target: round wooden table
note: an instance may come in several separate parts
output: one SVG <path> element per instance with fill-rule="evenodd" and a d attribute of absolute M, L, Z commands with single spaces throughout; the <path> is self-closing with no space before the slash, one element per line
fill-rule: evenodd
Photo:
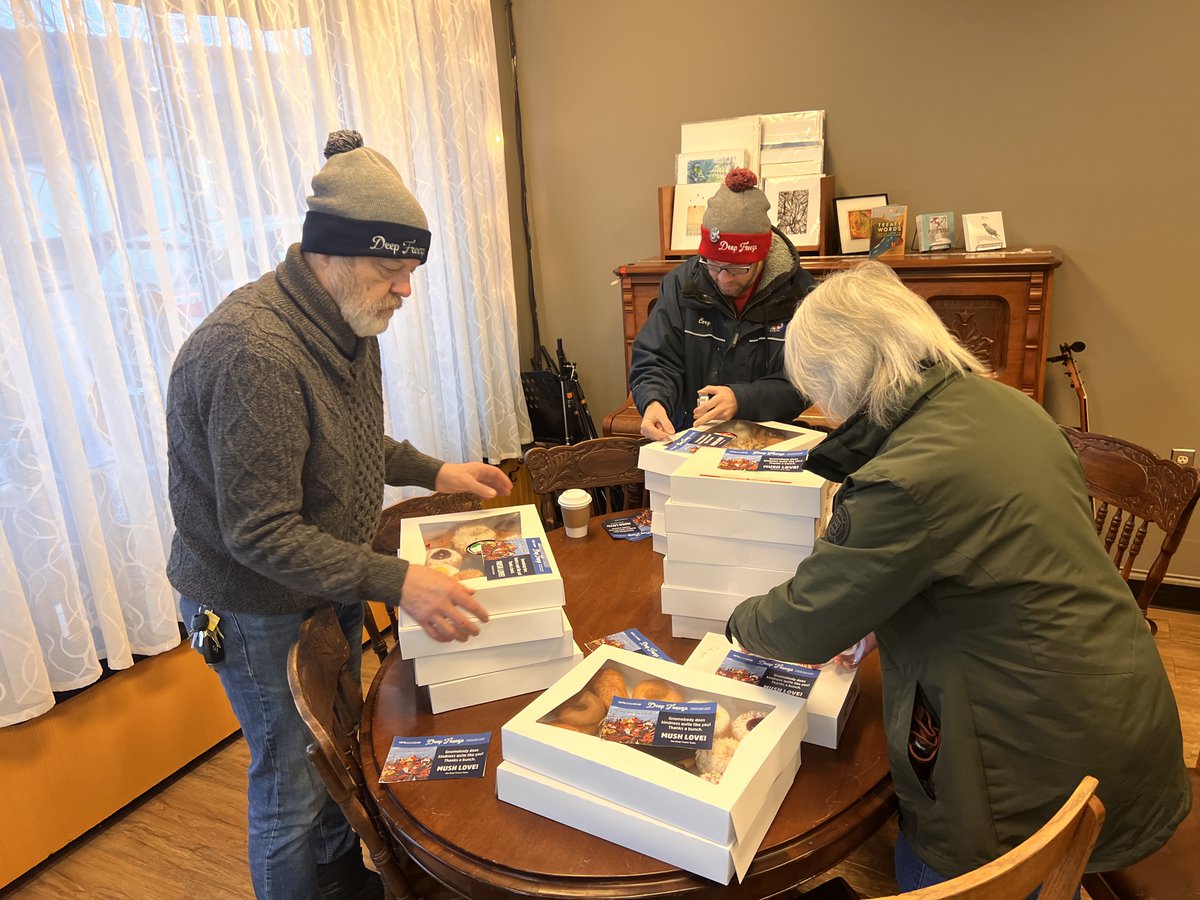
<path fill-rule="evenodd" d="M 824 872 L 874 833 L 895 810 L 895 797 L 889 774 L 881 712 L 881 690 L 877 655 L 871 654 L 860 669 L 861 692 L 836 751 L 804 744 L 800 771 L 743 882 L 724 886 L 496 799 L 495 770 L 501 758 L 500 728 L 535 696 L 526 695 L 434 715 L 414 684 L 412 666 L 394 651 L 380 668 L 366 698 L 361 734 L 362 764 L 371 791 L 392 834 L 424 868 L 447 885 L 472 898 L 531 896 L 542 898 L 623 897 L 766 898 Z M 634 626 L 679 662 L 685 660 L 698 642 L 671 637 L 670 618 L 660 612 L 661 558 L 651 550 L 651 541 L 629 542 L 610 539 L 597 516 L 584 539 L 567 539 L 560 528 L 547 536 L 565 582 L 566 612 L 578 645 Z M 493 733 L 485 777 L 431 782 L 379 784 L 379 773 L 394 736 Z"/>

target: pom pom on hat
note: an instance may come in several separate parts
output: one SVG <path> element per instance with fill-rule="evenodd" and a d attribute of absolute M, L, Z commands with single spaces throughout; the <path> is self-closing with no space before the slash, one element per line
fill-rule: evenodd
<path fill-rule="evenodd" d="M 769 252 L 772 238 L 770 221 L 767 212 L 771 206 L 763 192 L 756 187 L 758 178 L 750 169 L 734 168 L 728 172 L 722 185 L 708 202 L 702 221 L 699 254 L 705 259 L 734 264 L 748 264 L 765 259 Z"/>
<path fill-rule="evenodd" d="M 735 167 L 730 169 L 725 178 L 724 183 L 730 190 L 736 193 L 741 193 L 748 189 L 756 186 L 758 179 L 754 172 L 746 168 Z"/>
<path fill-rule="evenodd" d="M 328 159 L 336 154 L 350 151 L 365 146 L 362 136 L 358 131 L 349 129 L 330 132 L 324 151 L 324 157 Z"/>
<path fill-rule="evenodd" d="M 303 227 L 301 246 L 302 251 L 339 256 L 367 256 L 426 261 L 431 238 L 425 213 L 391 162 L 381 154 L 364 146 L 362 135 L 357 131 L 346 129 L 330 133 L 324 153 L 328 161 L 312 179 L 313 194 L 308 198 L 308 208 Z"/>

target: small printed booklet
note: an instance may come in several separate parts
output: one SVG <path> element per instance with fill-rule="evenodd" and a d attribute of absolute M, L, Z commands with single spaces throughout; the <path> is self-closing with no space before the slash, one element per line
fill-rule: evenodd
<path fill-rule="evenodd" d="M 730 444 L 734 439 L 734 435 L 729 433 L 715 432 L 707 432 L 695 429 L 688 429 L 678 435 L 664 448 L 669 451 L 691 453 L 701 447 L 721 447 Z"/>
<path fill-rule="evenodd" d="M 728 653 L 717 670 L 717 674 L 742 682 L 757 685 L 802 698 L 807 699 L 820 673 L 820 668 L 783 662 L 735 650 Z"/>
<path fill-rule="evenodd" d="M 491 738 L 491 732 L 475 734 L 414 737 L 395 737 L 380 776 L 380 783 L 452 779 L 451 778 L 483 777 Z"/>
<path fill-rule="evenodd" d="M 950 249 L 954 243 L 956 235 L 955 222 L 955 216 L 953 212 L 923 214 L 917 217 L 918 249 L 923 252 Z"/>
<path fill-rule="evenodd" d="M 641 632 L 635 628 L 630 628 L 593 641 L 586 642 L 584 646 L 589 653 L 604 645 L 613 646 L 654 658 L 674 662 L 674 660 L 663 651 Z"/>
<path fill-rule="evenodd" d="M 616 540 L 641 541 L 652 537 L 651 528 L 651 510 L 647 509 L 632 515 L 608 519 L 603 522 L 604 527 L 610 537 Z"/>
<path fill-rule="evenodd" d="M 717 466 L 718 470 L 745 472 L 751 471 L 770 472 L 799 472 L 805 469 L 809 450 L 780 451 L 758 450 L 741 450 L 731 449 L 726 450 Z"/>
<path fill-rule="evenodd" d="M 907 235 L 907 205 L 888 205 L 871 209 L 869 256 L 873 258 L 901 255 L 905 254 Z"/>
<path fill-rule="evenodd" d="M 712 747 L 717 705 L 715 701 L 684 703 L 614 697 L 606 716 L 600 723 L 599 734 L 601 739 L 647 747 L 680 747 L 694 749 L 708 749 Z"/>

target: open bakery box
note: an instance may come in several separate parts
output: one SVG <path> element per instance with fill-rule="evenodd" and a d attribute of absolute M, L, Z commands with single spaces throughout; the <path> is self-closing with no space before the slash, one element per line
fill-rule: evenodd
<path fill-rule="evenodd" d="M 502 732 L 503 761 L 497 771 L 498 798 L 723 884 L 744 874 L 792 784 L 800 763 L 800 746 L 808 725 L 805 700 L 610 646 L 601 646 L 504 725 Z M 675 746 L 658 746 L 659 739 L 674 740 Z"/>

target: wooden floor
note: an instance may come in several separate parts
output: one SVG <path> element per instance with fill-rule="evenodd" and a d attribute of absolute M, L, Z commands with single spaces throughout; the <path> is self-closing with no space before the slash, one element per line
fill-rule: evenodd
<path fill-rule="evenodd" d="M 151 793 L 114 816 L 8 888 L 0 890 L 0 897 L 26 899 L 84 897 L 106 900 L 182 900 L 186 898 L 252 898 L 246 865 L 245 778 L 248 756 L 243 740 L 233 738 Z M 1154 616 L 1159 625 L 1157 641 L 1178 700 L 1183 723 L 1185 760 L 1194 763 L 1200 750 L 1200 614 L 1155 609 Z M 843 876 L 866 898 L 893 893 L 896 888 L 892 875 L 891 848 L 896 832 L 894 821 L 831 872 Z M 370 652 L 364 654 L 364 680 L 369 681 L 379 664 Z"/>

